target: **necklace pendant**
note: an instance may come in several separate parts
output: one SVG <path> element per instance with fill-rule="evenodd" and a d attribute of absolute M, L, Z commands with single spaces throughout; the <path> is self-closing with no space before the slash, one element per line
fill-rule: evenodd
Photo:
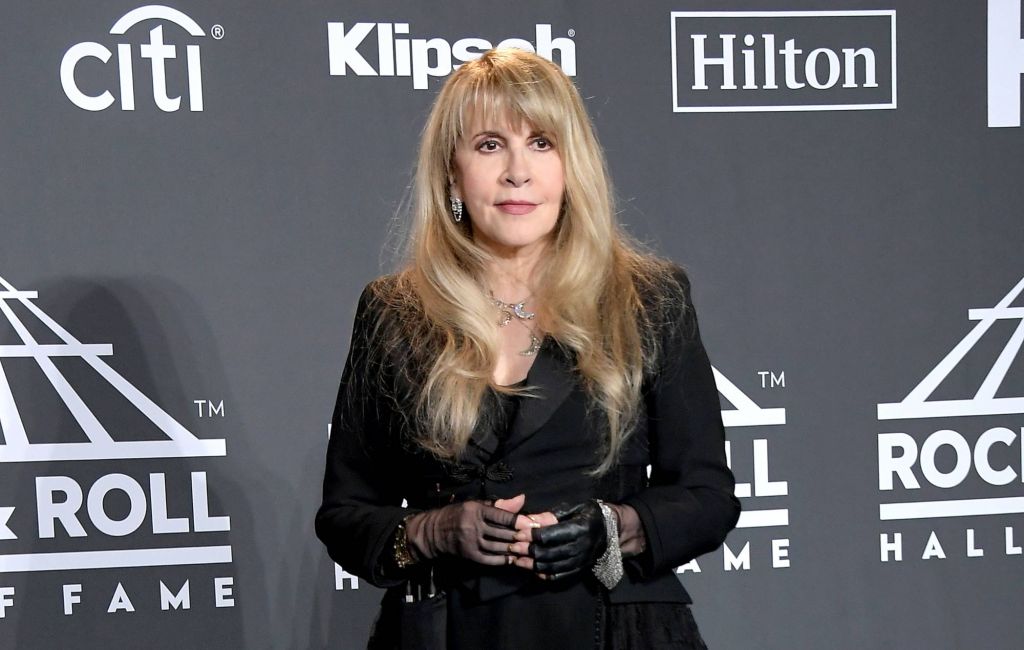
<path fill-rule="evenodd" d="M 531 333 L 530 338 L 530 346 L 525 350 L 519 352 L 520 355 L 525 356 L 533 356 L 537 354 L 541 347 L 541 340 L 537 337 Z"/>
<path fill-rule="evenodd" d="M 512 318 L 512 314 L 507 310 L 502 309 L 500 312 L 500 317 L 498 323 L 498 327 L 505 327 L 511 322 Z"/>
<path fill-rule="evenodd" d="M 513 310 L 517 318 L 525 320 L 531 320 L 535 318 L 535 312 L 529 312 L 525 310 L 525 301 L 516 304 L 513 306 Z"/>

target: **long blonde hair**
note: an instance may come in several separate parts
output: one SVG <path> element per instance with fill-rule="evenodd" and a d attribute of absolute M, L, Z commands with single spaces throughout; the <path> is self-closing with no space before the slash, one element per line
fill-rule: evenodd
<path fill-rule="evenodd" d="M 577 375 L 592 404 L 605 415 L 604 446 L 596 451 L 595 475 L 611 468 L 638 415 L 643 379 L 657 361 L 658 344 L 650 302 L 642 296 L 679 295 L 663 288 L 673 282 L 671 264 L 644 253 L 617 225 L 605 159 L 577 89 L 556 65 L 534 54 L 516 49 L 493 49 L 461 67 L 448 79 L 434 104 L 423 132 L 412 194 L 412 221 L 406 267 L 387 281 L 375 282 L 377 297 L 388 307 L 376 330 L 386 349 L 402 348 L 412 353 L 403 370 L 414 415 L 414 438 L 418 444 L 440 458 L 457 459 L 484 416 L 484 398 L 487 390 L 510 391 L 493 383 L 492 374 L 498 358 L 499 336 L 484 279 L 489 253 L 473 241 L 469 220 L 454 222 L 449 206 L 455 147 L 473 115 L 524 122 L 552 137 L 564 167 L 565 190 L 562 209 L 549 246 L 536 272 L 535 302 L 543 307 L 543 328 L 574 360 Z"/>

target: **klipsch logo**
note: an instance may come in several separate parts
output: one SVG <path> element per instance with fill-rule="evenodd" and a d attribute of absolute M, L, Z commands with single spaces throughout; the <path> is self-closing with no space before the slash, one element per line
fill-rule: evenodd
<path fill-rule="evenodd" d="M 0 497 L 0 575 L 33 572 L 73 572 L 82 570 L 220 564 L 232 563 L 232 547 L 224 542 L 231 526 L 229 516 L 211 514 L 207 473 L 169 460 L 157 471 L 130 474 L 128 469 L 110 473 L 97 472 L 95 461 L 150 459 L 146 468 L 153 467 L 153 460 L 225 456 L 225 441 L 198 438 L 103 360 L 113 355 L 112 345 L 82 343 L 34 303 L 38 292 L 20 291 L 0 277 L 0 322 L 9 325 L 19 343 L 0 345 L 0 463 L 35 463 L 34 485 L 24 491 L 9 484 Z M 55 432 L 26 426 L 24 395 L 11 377 L 31 377 L 51 390 L 32 393 L 31 409 L 45 403 L 62 406 L 76 425 L 66 436 L 78 440 L 54 442 Z M 173 590 L 160 581 L 161 609 L 191 609 L 190 585 L 187 579 Z M 64 615 L 71 615 L 86 596 L 80 583 L 62 585 Z M 233 607 L 231 576 L 213 579 L 216 607 Z M 82 371 L 66 374 L 71 360 L 88 370 L 89 381 L 102 384 L 109 403 L 96 403 L 97 390 L 82 391 Z M 114 403 L 128 410 L 138 425 L 110 427 L 96 412 L 111 414 Z M 129 596 L 119 583 L 105 593 L 114 593 L 107 612 L 135 611 Z M 0 618 L 16 604 L 14 588 L 0 585 Z M 190 495 L 184 500 L 169 497 L 173 492 Z M 223 401 L 215 408 L 223 415 Z M 19 494 L 31 494 L 17 502 Z"/>
<path fill-rule="evenodd" d="M 904 421 L 903 430 L 878 434 L 878 489 L 887 495 L 905 495 L 913 500 L 887 498 L 878 508 L 881 522 L 937 521 L 963 517 L 986 516 L 983 522 L 997 522 L 1005 527 L 996 533 L 968 528 L 961 532 L 966 557 L 984 556 L 986 542 L 998 537 L 1007 555 L 1021 555 L 1022 549 L 1015 541 L 1015 530 L 1004 517 L 1024 514 L 1024 498 L 1021 491 L 1024 454 L 1020 438 L 1024 431 L 1024 396 L 1011 394 L 1020 389 L 1020 382 L 1006 381 L 1024 343 L 1024 307 L 1013 304 L 1024 290 L 1024 278 L 992 308 L 969 309 L 968 318 L 977 323 L 901 402 L 877 404 L 879 421 Z M 903 532 L 887 531 L 880 535 L 881 561 L 903 560 Z M 946 558 L 941 536 L 934 529 L 917 548 L 923 548 L 922 559 Z M 970 371 L 982 359 L 991 359 L 993 342 L 998 353 L 979 385 Z M 973 383 L 971 397 L 949 398 L 950 388 L 961 390 Z M 974 352 L 973 362 L 964 362 Z M 952 374 L 957 378 L 945 385 Z"/>
<path fill-rule="evenodd" d="M 784 408 L 762 408 L 717 369 L 712 369 L 719 393 L 733 408 L 722 410 L 723 423 L 729 431 L 730 440 L 726 442 L 726 454 L 730 467 L 738 478 L 735 493 L 744 505 L 736 529 L 722 546 L 722 568 L 726 571 L 758 569 L 766 567 L 775 569 L 790 567 L 790 540 L 786 537 L 774 537 L 774 531 L 789 526 L 789 511 L 784 502 L 789 493 L 788 481 L 772 480 L 769 475 L 769 439 L 761 434 L 761 427 L 777 427 L 786 423 L 786 412 Z M 762 389 L 785 388 L 785 372 L 760 371 Z M 678 568 L 679 572 L 701 572 L 702 568 L 696 559 Z M 757 529 L 767 529 L 762 536 Z"/>
<path fill-rule="evenodd" d="M 110 35 L 123 36 L 134 26 L 147 21 L 160 21 L 149 30 L 149 41 L 137 46 L 124 42 L 116 44 L 116 77 L 110 73 L 108 63 L 115 54 L 105 45 L 92 41 L 78 43 L 70 47 L 64 55 L 60 67 L 60 77 L 64 92 L 70 101 L 80 108 L 91 111 L 102 111 L 115 103 L 114 88 L 119 96 L 121 110 L 131 111 L 136 109 L 136 73 L 133 51 L 137 48 L 139 58 L 150 61 L 153 102 L 163 112 L 177 112 L 183 103 L 180 93 L 168 87 L 168 65 L 184 65 L 185 71 L 184 77 L 187 81 L 188 109 L 192 111 L 203 111 L 203 89 L 200 45 L 188 44 L 182 48 L 164 40 L 179 38 L 171 33 L 183 31 L 192 40 L 206 36 L 203 29 L 190 17 L 178 10 L 160 5 L 147 5 L 130 11 L 115 22 L 110 30 Z M 223 28 L 216 24 L 210 31 L 214 38 L 223 38 Z M 168 35 L 164 31 L 165 25 L 170 27 Z M 82 81 L 87 74 L 88 82 Z"/>
<path fill-rule="evenodd" d="M 896 47 L 895 10 L 868 10 L 864 11 L 746 11 L 672 12 L 671 18 L 674 112 L 798 111 L 896 109 Z"/>
<path fill-rule="evenodd" d="M 1021 76 L 1024 72 L 1024 42 L 1021 31 L 1021 0 L 988 0 L 988 127 L 1019 127 L 1021 123 Z"/>
<path fill-rule="evenodd" d="M 450 42 L 442 38 L 409 38 L 410 28 L 408 23 L 352 23 L 330 22 L 328 26 L 329 69 L 332 76 L 346 76 L 350 70 L 358 76 L 411 77 L 414 90 L 428 90 L 429 77 L 445 77 L 461 64 L 478 58 L 482 53 L 495 46 L 491 41 L 477 37 L 469 37 Z M 574 30 L 567 30 L 567 37 L 553 37 L 551 24 L 537 24 L 534 42 L 521 38 L 508 38 L 497 43 L 497 47 L 513 47 L 530 51 L 559 64 L 567 75 L 576 76 L 576 62 Z M 371 33 L 375 34 L 376 47 L 372 47 Z M 376 68 L 370 63 L 376 54 Z"/>

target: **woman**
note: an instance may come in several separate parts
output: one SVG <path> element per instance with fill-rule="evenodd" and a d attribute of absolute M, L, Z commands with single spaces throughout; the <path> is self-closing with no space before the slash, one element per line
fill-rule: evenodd
<path fill-rule="evenodd" d="M 687 279 L 678 267 L 638 251 L 617 227 L 603 156 L 577 90 L 557 66 L 529 52 L 498 48 L 461 67 L 444 85 L 424 129 L 415 182 L 412 244 L 406 269 L 371 283 L 360 297 L 349 354 L 334 415 L 317 533 L 336 563 L 376 585 L 388 588 L 370 647 L 527 648 L 704 648 L 673 568 L 719 546 L 739 516 L 733 477 L 726 464 L 717 389 L 698 332 Z"/>

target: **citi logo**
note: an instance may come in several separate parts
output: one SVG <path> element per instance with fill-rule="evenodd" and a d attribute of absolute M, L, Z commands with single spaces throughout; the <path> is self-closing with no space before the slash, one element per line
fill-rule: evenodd
<path fill-rule="evenodd" d="M 1021 33 L 1021 0 L 989 0 L 988 5 L 988 127 L 1021 127 L 1021 76 L 1024 72 L 1024 40 Z"/>
<path fill-rule="evenodd" d="M 895 11 L 873 11 L 715 12 L 672 12 L 673 106 L 675 112 L 729 112 L 896 109 L 896 54 Z"/>
<path fill-rule="evenodd" d="M 346 23 L 332 22 L 328 24 L 328 44 L 330 76 L 346 76 L 351 70 L 356 76 L 411 77 L 415 90 L 428 90 L 430 77 L 446 77 L 461 64 L 475 59 L 494 46 L 489 40 L 477 37 L 462 38 L 452 43 L 442 38 L 409 38 L 409 23 L 355 23 L 346 28 Z M 514 47 L 530 51 L 558 64 L 568 76 L 576 76 L 576 55 L 573 29 L 568 31 L 568 37 L 553 38 L 551 24 L 537 24 L 534 42 L 521 38 L 508 38 L 498 43 L 497 47 Z M 371 33 L 375 33 L 377 64 L 376 70 L 365 57 L 372 48 L 366 47 L 362 50 Z M 556 50 L 559 60 L 555 61 Z"/>
<path fill-rule="evenodd" d="M 109 88 L 97 93 L 95 89 L 81 87 L 76 76 L 81 66 L 106 65 L 114 55 L 108 46 L 92 41 L 78 43 L 69 48 L 63 57 L 60 68 L 60 76 L 63 89 L 69 100 L 78 107 L 90 111 L 102 111 L 115 104 L 116 98 Z M 153 102 L 164 112 L 178 112 L 182 103 L 182 97 L 168 89 L 167 76 L 168 62 L 179 58 L 179 47 L 165 42 L 164 23 L 150 28 L 148 42 L 138 46 L 138 57 L 150 60 Z M 146 5 L 130 11 L 115 22 L 110 31 L 111 35 L 125 35 L 133 26 L 146 21 L 163 21 L 183 30 L 191 37 L 202 37 L 206 34 L 193 19 L 178 10 L 163 5 Z M 135 69 L 133 62 L 133 44 L 119 43 L 116 47 L 117 84 L 121 110 L 131 111 L 136 109 Z M 203 111 L 203 92 L 200 45 L 190 44 L 184 47 L 184 57 L 187 74 L 189 111 Z"/>

